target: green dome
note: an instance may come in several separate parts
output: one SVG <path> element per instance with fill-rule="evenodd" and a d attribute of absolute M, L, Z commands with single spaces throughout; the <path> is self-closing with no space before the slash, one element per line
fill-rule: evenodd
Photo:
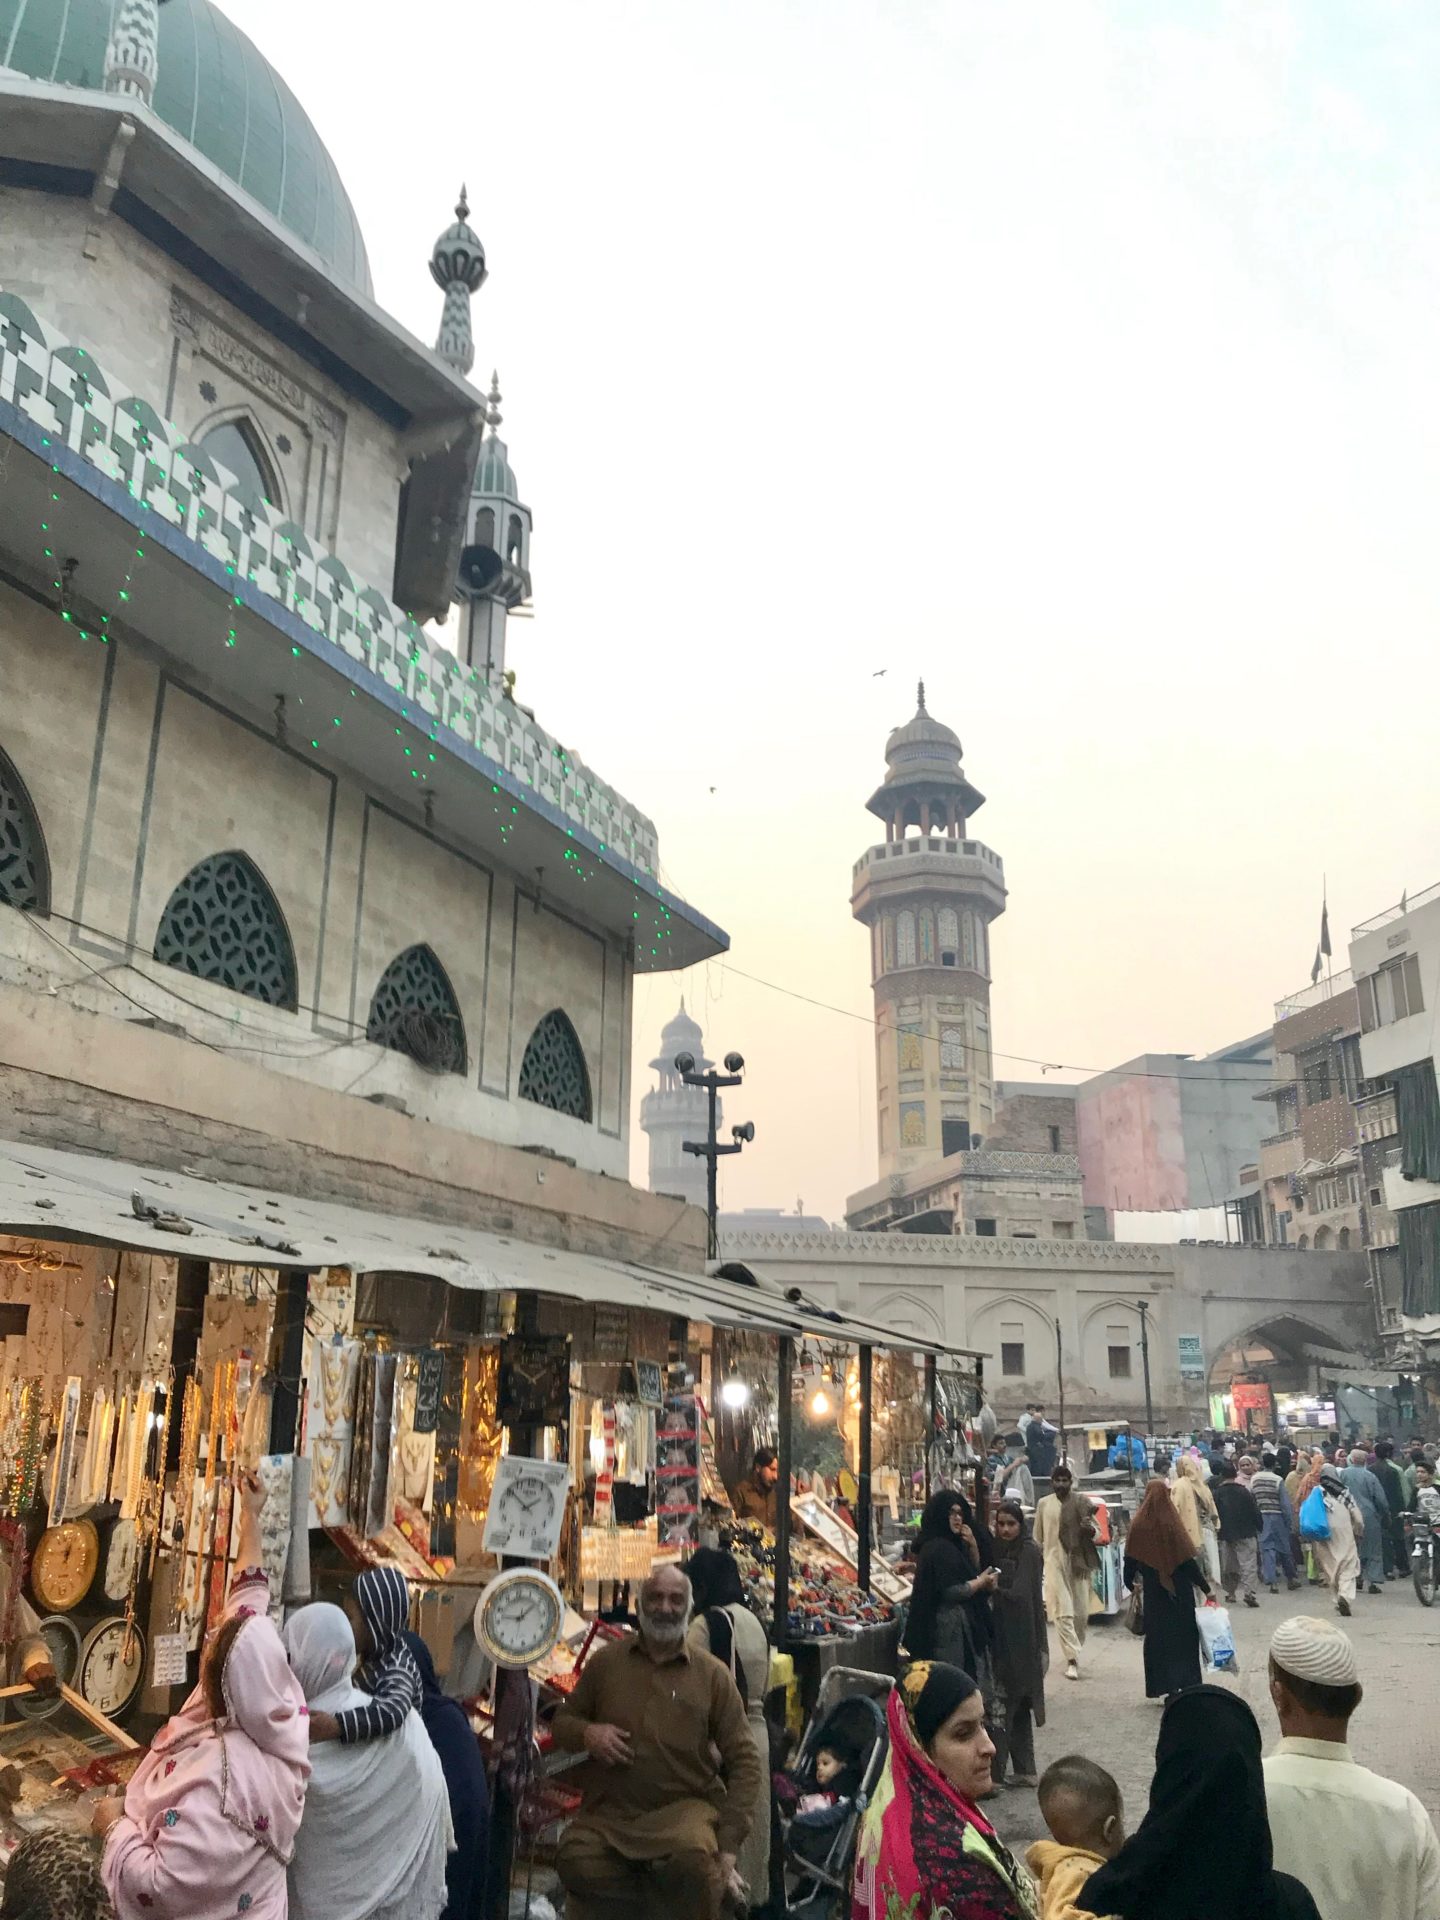
<path fill-rule="evenodd" d="M 303 108 L 281 78 L 248 39 L 208 0 L 170 0 L 161 6 L 155 110 L 160 118 L 324 260 L 338 279 L 371 293 L 368 259 L 356 216 L 336 167 Z M 111 0 L 0 0 L 0 68 L 8 67 L 38 80 L 100 89 L 112 12 Z"/>

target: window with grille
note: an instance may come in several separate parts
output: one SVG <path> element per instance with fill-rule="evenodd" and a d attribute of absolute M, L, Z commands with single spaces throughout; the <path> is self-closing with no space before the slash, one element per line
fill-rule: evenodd
<path fill-rule="evenodd" d="M 161 917 L 154 945 L 155 958 L 162 963 L 273 1006 L 295 1010 L 298 996 L 294 952 L 281 909 L 267 882 L 246 855 L 235 850 L 208 857 L 189 872 L 172 894 Z"/>
<path fill-rule="evenodd" d="M 587 1122 L 593 1118 L 589 1076 L 579 1038 L 567 1016 L 558 1009 L 546 1014 L 536 1027 L 527 1046 L 521 1065 L 518 1087 L 519 1097 Z"/>
<path fill-rule="evenodd" d="M 388 964 L 374 992 L 367 1024 L 367 1040 L 411 1057 L 422 1068 L 435 1072 L 465 1073 L 467 1052 L 463 1018 L 447 973 L 429 946 L 420 943 L 401 952 Z"/>
<path fill-rule="evenodd" d="M 1002 1375 L 1012 1377 L 1023 1377 L 1025 1372 L 1024 1345 L 1022 1341 L 1001 1341 L 1001 1367 Z"/>
<path fill-rule="evenodd" d="M 38 819 L 23 782 L 7 757 L 0 751 L 0 903 L 43 916 L 50 911 L 50 886 L 48 860 Z"/>
<path fill-rule="evenodd" d="M 1109 1326 L 1107 1332 L 1108 1369 L 1110 1378 L 1125 1379 L 1131 1378 L 1131 1348 L 1128 1330 L 1122 1326 Z"/>

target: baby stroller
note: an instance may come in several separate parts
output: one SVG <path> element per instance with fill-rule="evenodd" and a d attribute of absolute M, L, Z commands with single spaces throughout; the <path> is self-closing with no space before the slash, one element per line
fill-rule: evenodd
<path fill-rule="evenodd" d="M 855 1845 L 860 1820 L 878 1783 L 888 1751 L 884 1705 L 895 1682 L 888 1676 L 835 1666 L 823 1677 L 815 1709 L 796 1758 L 795 1771 L 804 1771 L 822 1747 L 841 1748 L 857 1755 L 859 1784 L 855 1793 L 834 1807 L 797 1815 L 784 1824 L 785 1912 L 789 1920 L 837 1920 L 847 1911 Z"/>

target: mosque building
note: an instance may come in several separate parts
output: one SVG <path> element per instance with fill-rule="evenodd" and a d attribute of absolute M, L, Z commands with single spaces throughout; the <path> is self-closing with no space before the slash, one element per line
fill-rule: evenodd
<path fill-rule="evenodd" d="M 628 1185 L 632 995 L 636 973 L 678 970 L 726 949 L 725 933 L 661 884 L 655 824 L 515 700 L 508 618 L 531 598 L 531 518 L 502 439 L 499 380 L 474 387 L 475 305 L 489 270 L 465 194 L 428 255 L 439 311 L 435 345 L 414 338 L 375 302 L 361 224 L 333 160 L 286 80 L 210 0 L 0 0 L 0 1087 L 10 1144 L 93 1151 L 482 1225 L 504 1222 L 577 1248 L 648 1249 L 664 1231 L 668 1259 L 700 1264 L 704 1227 Z"/>
<path fill-rule="evenodd" d="M 690 1054 L 699 1073 L 708 1071 L 714 1063 L 705 1053 L 702 1028 L 687 1011 L 682 998 L 678 1013 L 663 1027 L 658 1055 L 649 1063 L 658 1076 L 657 1085 L 641 1098 L 639 1123 L 649 1142 L 648 1186 L 653 1193 L 681 1197 L 698 1207 L 706 1206 L 706 1168 L 702 1157 L 684 1152 L 685 1141 L 705 1141 L 708 1127 L 708 1096 L 703 1088 L 687 1085 L 675 1063 L 678 1056 Z M 723 1124 L 723 1102 L 717 1102 L 717 1126 Z"/>

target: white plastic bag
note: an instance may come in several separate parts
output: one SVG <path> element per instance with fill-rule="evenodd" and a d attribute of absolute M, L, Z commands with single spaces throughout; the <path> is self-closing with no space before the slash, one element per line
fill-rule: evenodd
<path fill-rule="evenodd" d="M 1218 1606 L 1206 1606 L 1198 1610 L 1197 1617 L 1205 1663 L 1218 1671 L 1239 1672 L 1239 1662 L 1228 1609 Z"/>

